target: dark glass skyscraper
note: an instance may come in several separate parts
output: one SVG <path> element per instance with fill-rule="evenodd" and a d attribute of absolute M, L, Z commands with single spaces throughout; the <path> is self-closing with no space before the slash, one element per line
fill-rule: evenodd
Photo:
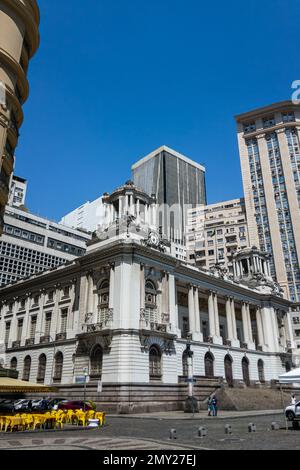
<path fill-rule="evenodd" d="M 191 160 L 177 152 L 165 146 L 163 146 L 142 159 L 132 166 L 132 173 L 134 184 L 142 190 L 151 195 L 155 195 L 159 206 L 158 215 L 158 223 L 164 235 L 169 239 L 176 242 L 183 242 L 185 237 L 187 218 L 187 210 L 195 207 L 199 205 L 206 205 L 205 167 Z"/>

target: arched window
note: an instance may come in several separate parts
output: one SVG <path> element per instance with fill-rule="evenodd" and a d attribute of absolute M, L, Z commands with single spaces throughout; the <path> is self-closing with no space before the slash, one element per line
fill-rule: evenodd
<path fill-rule="evenodd" d="M 24 360 L 23 378 L 24 381 L 29 381 L 31 368 L 31 358 L 30 356 L 26 356 Z"/>
<path fill-rule="evenodd" d="M 97 323 L 100 324 L 105 325 L 109 318 L 109 296 L 110 284 L 108 279 L 104 279 L 106 280 L 103 280 L 99 287 L 98 294 L 98 310 Z"/>
<path fill-rule="evenodd" d="M 233 361 L 230 355 L 226 355 L 225 358 L 224 362 L 225 368 L 225 378 L 227 383 L 229 387 L 233 388 L 233 369 L 232 364 L 233 366 Z"/>
<path fill-rule="evenodd" d="M 38 363 L 37 382 L 42 383 L 44 383 L 45 379 L 46 369 L 46 365 L 47 361 L 46 356 L 47 355 L 44 354 L 40 355 Z"/>
<path fill-rule="evenodd" d="M 17 370 L 17 358 L 15 357 L 11 359 L 10 368 L 13 370 Z"/>
<path fill-rule="evenodd" d="M 214 357 L 209 351 L 205 356 L 205 376 L 209 378 L 213 378 L 214 376 Z"/>
<path fill-rule="evenodd" d="M 157 299 L 156 295 L 157 295 L 156 291 L 156 287 L 154 283 L 150 280 L 146 280 L 145 289 L 145 303 L 150 306 L 156 306 L 156 299 Z"/>
<path fill-rule="evenodd" d="M 247 387 L 251 386 L 250 385 L 250 378 L 249 365 L 249 361 L 245 356 L 242 361 L 243 380 Z"/>
<path fill-rule="evenodd" d="M 157 381 L 161 380 L 162 374 L 161 362 L 162 358 L 161 356 L 161 352 L 159 348 L 155 346 L 150 347 L 149 356 L 149 366 L 150 380 L 153 381 Z"/>
<path fill-rule="evenodd" d="M 101 378 L 102 374 L 103 357 L 103 353 L 102 349 L 98 344 L 93 350 L 91 354 L 90 361 L 91 366 L 90 369 L 91 369 L 90 374 L 91 378 Z"/>
<path fill-rule="evenodd" d="M 182 358 L 182 364 L 183 372 L 183 376 L 186 377 L 188 376 L 188 355 L 186 351 L 184 351 Z"/>
<path fill-rule="evenodd" d="M 264 363 L 261 359 L 259 360 L 258 361 L 258 370 L 259 380 L 261 383 L 265 383 L 264 365 Z"/>
<path fill-rule="evenodd" d="M 62 379 L 63 367 L 63 355 L 61 352 L 57 352 L 57 353 L 55 356 L 55 362 L 54 367 L 55 365 L 54 372 L 54 376 L 53 378 L 54 382 L 60 383 Z"/>
<path fill-rule="evenodd" d="M 157 298 L 157 291 L 155 283 L 151 280 L 147 279 L 145 285 L 145 316 L 147 321 L 153 323 L 159 323 L 158 319 Z"/>

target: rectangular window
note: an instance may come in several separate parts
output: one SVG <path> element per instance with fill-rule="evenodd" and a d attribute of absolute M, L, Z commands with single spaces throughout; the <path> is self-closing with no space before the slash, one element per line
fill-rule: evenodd
<path fill-rule="evenodd" d="M 51 325 L 52 313 L 51 312 L 47 312 L 46 314 L 45 321 L 45 336 L 49 336 L 50 334 L 51 329 Z"/>
<path fill-rule="evenodd" d="M 11 322 L 6 322 L 5 329 L 5 342 L 6 346 L 8 344 L 9 336 L 10 332 Z"/>
<path fill-rule="evenodd" d="M 69 309 L 63 309 L 61 312 L 61 333 L 66 333 L 67 329 L 68 310 Z"/>
<path fill-rule="evenodd" d="M 36 330 L 37 318 L 38 317 L 34 316 L 32 318 L 31 316 L 30 331 L 30 339 L 34 339 L 35 337 Z"/>
<path fill-rule="evenodd" d="M 18 324 L 17 337 L 17 341 L 21 341 L 22 336 L 23 324 L 23 319 L 19 319 L 21 320 L 18 320 Z"/>

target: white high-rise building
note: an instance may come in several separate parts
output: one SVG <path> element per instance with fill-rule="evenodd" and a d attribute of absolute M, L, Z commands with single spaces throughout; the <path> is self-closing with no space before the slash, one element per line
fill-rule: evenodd
<path fill-rule="evenodd" d="M 104 209 L 103 201 L 103 197 L 99 197 L 99 198 L 91 202 L 89 201 L 83 204 L 79 207 L 75 209 L 61 218 L 60 223 L 67 226 L 78 229 L 84 229 L 90 232 L 93 232 L 97 230 L 98 226 L 102 224 L 105 216 Z"/>

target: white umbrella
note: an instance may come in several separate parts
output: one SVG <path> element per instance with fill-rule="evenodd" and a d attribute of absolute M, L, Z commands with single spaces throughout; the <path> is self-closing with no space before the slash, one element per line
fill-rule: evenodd
<path fill-rule="evenodd" d="M 296 368 L 298 369 L 294 369 L 286 373 L 279 376 L 279 383 L 282 384 L 287 384 L 300 383 L 300 368 Z"/>

